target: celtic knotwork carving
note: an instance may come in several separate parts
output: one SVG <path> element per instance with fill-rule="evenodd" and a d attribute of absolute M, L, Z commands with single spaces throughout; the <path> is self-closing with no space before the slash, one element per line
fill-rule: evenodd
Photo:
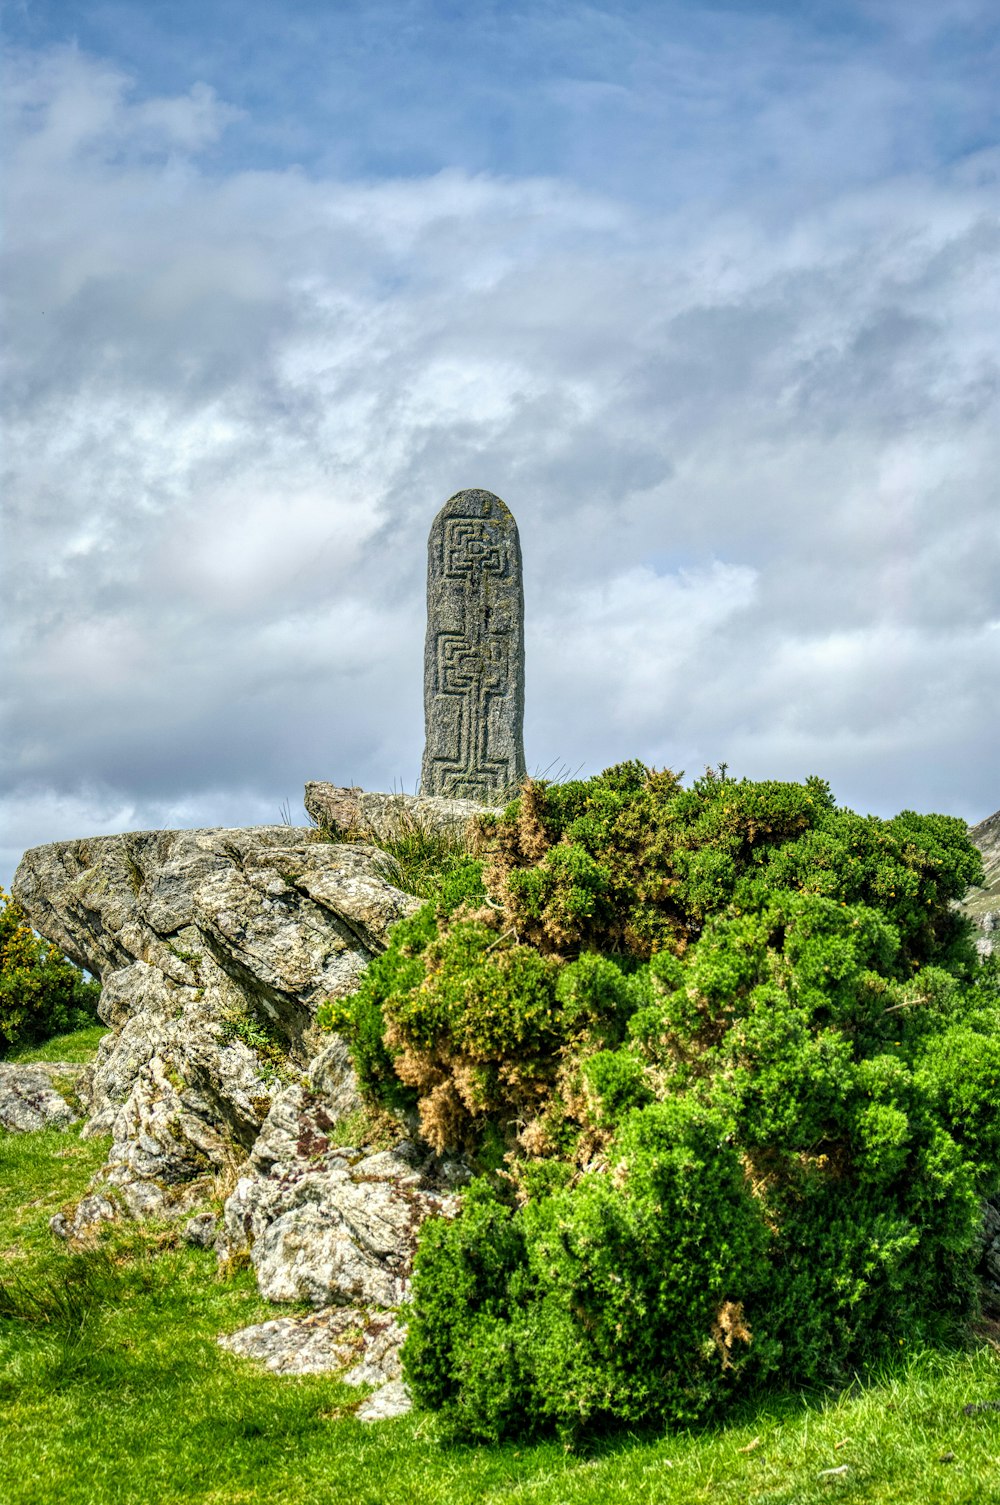
<path fill-rule="evenodd" d="M 472 490 L 453 497 L 435 520 L 429 540 L 428 623 L 425 659 L 425 712 L 427 731 L 421 786 L 423 793 L 463 795 L 490 803 L 504 798 L 524 774 L 521 725 L 523 716 L 523 607 L 517 526 L 504 504 L 490 493 Z"/>
<path fill-rule="evenodd" d="M 450 579 L 470 578 L 478 571 L 486 574 L 505 575 L 509 573 L 507 551 L 497 529 L 491 527 L 483 519 L 454 517 L 446 520 L 444 531 L 444 575 Z"/>

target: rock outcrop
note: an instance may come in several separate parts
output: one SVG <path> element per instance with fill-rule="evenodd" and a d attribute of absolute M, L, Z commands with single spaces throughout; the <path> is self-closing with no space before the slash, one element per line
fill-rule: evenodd
<path fill-rule="evenodd" d="M 394 1307 L 405 1298 L 419 1224 L 430 1214 L 451 1214 L 455 1206 L 448 1170 L 401 1132 L 392 1147 L 374 1150 L 360 1136 L 343 1134 L 353 1121 L 343 1114 L 348 1105 L 345 1073 L 339 1102 L 322 1083 L 331 1076 L 331 1056 L 343 1048 L 337 1040 L 313 1064 L 306 1084 L 291 1084 L 277 1096 L 235 1188 L 225 1204 L 223 1226 L 215 1246 L 223 1259 L 248 1254 L 255 1268 L 261 1294 L 274 1301 L 306 1301 L 319 1308 L 335 1301 Z"/>
<path fill-rule="evenodd" d="M 360 1102 L 344 1041 L 318 1032 L 313 1019 L 319 1002 L 352 991 L 394 924 L 419 904 L 392 884 L 387 854 L 362 840 L 389 841 L 415 826 L 460 837 L 484 807 L 465 800 L 375 794 L 313 782 L 305 798 L 317 830 L 285 827 L 140 833 L 55 844 L 27 852 L 13 883 L 33 927 L 102 981 L 101 1016 L 109 1028 L 93 1067 L 0 1065 L 0 1126 L 19 1131 L 70 1122 L 89 1109 L 84 1135 L 111 1134 L 108 1162 L 79 1204 L 53 1220 L 57 1232 L 74 1239 L 119 1216 L 184 1215 L 186 1240 L 216 1251 L 220 1262 L 250 1260 L 262 1294 L 275 1301 L 305 1301 L 317 1309 L 313 1316 L 277 1319 L 220 1340 L 235 1354 L 258 1358 L 279 1373 L 343 1370 L 348 1382 L 380 1387 L 356 1413 L 365 1420 L 396 1414 L 409 1406 L 398 1358 L 405 1329 L 395 1315 L 406 1300 L 418 1228 L 427 1216 L 453 1216 L 465 1168 L 433 1156 L 404 1123 L 377 1122 Z M 989 952 L 1000 918 L 1000 812 L 970 832 L 984 854 L 988 883 L 964 901 L 981 932 L 980 949 Z M 988 1281 L 1000 1282 L 996 1207 L 988 1209 L 983 1251 Z"/>
<path fill-rule="evenodd" d="M 352 840 L 369 838 L 377 843 L 394 840 L 415 826 L 432 833 L 447 833 L 461 839 L 474 816 L 491 812 L 491 807 L 466 799 L 369 792 L 357 787 L 343 787 L 324 782 L 313 781 L 306 784 L 304 804 L 307 812 L 319 828 Z"/>
<path fill-rule="evenodd" d="M 407 1331 L 392 1314 L 379 1313 L 356 1307 L 329 1307 L 305 1317 L 278 1318 L 220 1337 L 220 1346 L 239 1356 L 257 1360 L 273 1373 L 293 1375 L 338 1372 L 343 1383 L 353 1386 L 370 1385 L 376 1392 L 356 1407 L 354 1415 L 364 1423 L 405 1414 L 411 1407 L 411 1400 L 403 1379 L 400 1352 Z"/>
<path fill-rule="evenodd" d="M 982 853 L 985 873 L 985 884 L 983 888 L 970 890 L 962 906 L 973 920 L 978 930 L 977 945 L 982 955 L 991 954 L 1000 944 L 1000 810 L 969 830 L 970 838 Z"/>
<path fill-rule="evenodd" d="M 286 1083 L 300 1076 L 319 1043 L 312 1018 L 320 1000 L 352 991 L 372 956 L 384 948 L 389 926 L 418 905 L 381 876 L 382 853 L 371 847 L 320 842 L 312 830 L 280 826 L 237 830 L 145 832 L 41 846 L 24 855 L 13 888 L 34 927 L 102 981 L 100 1012 L 111 1031 L 102 1042 L 90 1087 L 92 1115 L 84 1133 L 114 1136 L 101 1191 L 135 1217 L 181 1210 L 203 1195 L 215 1177 L 231 1174 L 251 1151 L 274 1099 Z"/>
<path fill-rule="evenodd" d="M 345 1384 L 382 1384 L 402 1377 L 399 1353 L 406 1331 L 393 1316 L 383 1315 L 373 1318 L 365 1309 L 349 1306 L 327 1307 L 305 1317 L 281 1317 L 222 1336 L 218 1343 L 229 1352 L 259 1361 L 271 1372 L 282 1374 L 313 1374 L 342 1370 Z"/>
<path fill-rule="evenodd" d="M 113 1136 L 107 1164 L 78 1205 L 53 1219 L 54 1231 L 73 1240 L 120 1216 L 185 1215 L 184 1239 L 216 1250 L 221 1263 L 250 1259 L 262 1294 L 275 1301 L 306 1301 L 319 1309 L 316 1317 L 279 1319 L 219 1340 L 234 1353 L 261 1359 L 279 1373 L 344 1370 L 347 1383 L 378 1387 L 356 1412 L 362 1421 L 397 1415 L 410 1407 L 398 1356 L 404 1332 L 394 1313 L 406 1298 L 418 1227 L 425 1216 L 453 1214 L 462 1167 L 439 1162 L 392 1119 L 376 1124 L 363 1108 L 343 1040 L 317 1031 L 313 1016 L 320 1001 L 351 992 L 396 921 L 420 905 L 391 884 L 386 853 L 357 841 L 361 830 L 384 839 L 401 830 L 400 798 L 312 784 L 311 790 L 331 790 L 333 803 L 311 802 L 320 830 L 283 827 L 141 833 L 49 845 L 26 853 L 13 886 L 34 927 L 102 981 L 100 1014 L 110 1029 L 84 1082 L 91 1114 L 83 1134 Z M 58 1068 L 12 1068 L 5 1097 L 20 1128 L 69 1119 Z M 413 817 L 429 829 L 462 831 L 479 808 L 466 802 L 420 799 Z M 231 1187 L 221 1216 L 198 1209 Z M 351 834 L 349 843 L 320 839 L 335 827 Z"/>

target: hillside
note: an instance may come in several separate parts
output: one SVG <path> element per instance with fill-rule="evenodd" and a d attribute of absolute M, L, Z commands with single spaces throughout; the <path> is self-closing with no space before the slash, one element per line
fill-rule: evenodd
<path fill-rule="evenodd" d="M 995 949 L 997 933 L 1000 929 L 1000 810 L 970 829 L 970 837 L 983 855 L 986 883 L 984 888 L 970 890 L 964 901 L 964 907 L 982 933 L 979 942 L 980 951 L 988 952 Z"/>

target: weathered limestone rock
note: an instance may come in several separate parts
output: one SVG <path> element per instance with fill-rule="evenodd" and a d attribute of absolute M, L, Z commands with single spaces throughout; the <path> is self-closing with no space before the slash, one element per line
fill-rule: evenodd
<path fill-rule="evenodd" d="M 474 489 L 459 492 L 448 500 L 433 522 L 428 542 L 427 621 L 424 676 L 425 738 L 420 794 L 467 798 L 494 805 L 505 803 L 526 774 L 523 746 L 524 677 L 523 598 L 520 544 L 516 522 L 504 503 L 489 491 Z"/>
<path fill-rule="evenodd" d="M 412 1407 L 412 1401 L 405 1383 L 401 1379 L 390 1381 L 381 1387 L 360 1406 L 355 1413 L 356 1420 L 367 1423 L 391 1419 L 406 1414 Z"/>
<path fill-rule="evenodd" d="M 0 1127 L 11 1132 L 29 1132 L 52 1126 L 65 1127 L 81 1118 L 82 1112 L 77 1090 L 82 1084 L 81 1079 L 89 1075 L 89 1067 L 71 1063 L 0 1063 Z"/>
<path fill-rule="evenodd" d="M 343 1371 L 344 1383 L 379 1385 L 402 1377 L 399 1352 L 407 1332 L 390 1312 L 376 1313 L 354 1306 L 330 1306 L 303 1317 L 276 1318 L 220 1337 L 219 1344 L 229 1352 L 261 1362 L 269 1371 L 279 1374 L 307 1374 Z"/>
<path fill-rule="evenodd" d="M 70 1240 L 82 1239 L 91 1234 L 105 1222 L 115 1222 L 119 1215 L 119 1205 L 109 1197 L 97 1192 L 82 1197 L 73 1210 L 71 1217 L 61 1212 L 50 1218 L 49 1226 L 57 1236 Z"/>
<path fill-rule="evenodd" d="M 305 785 L 305 809 L 318 826 L 341 832 L 352 839 L 369 839 L 376 844 L 396 838 L 414 825 L 429 831 L 453 833 L 457 838 L 464 835 L 472 819 L 479 814 L 489 813 L 492 807 L 467 799 L 367 792 L 357 787 L 346 788 L 316 781 Z"/>
<path fill-rule="evenodd" d="M 402 1137 L 393 1149 L 371 1152 L 362 1145 L 341 1144 L 328 1096 L 315 1088 L 321 1071 L 315 1070 L 311 1086 L 290 1085 L 276 1098 L 236 1187 L 224 1206 L 224 1225 L 216 1245 L 221 1260 L 249 1252 L 262 1295 L 274 1301 L 305 1300 L 320 1308 L 330 1303 L 370 1304 L 393 1308 L 405 1299 L 419 1225 L 429 1215 L 453 1214 L 457 1203 L 428 1153 Z"/>
<path fill-rule="evenodd" d="M 205 1212 L 192 1217 L 184 1226 L 182 1230 L 182 1236 L 186 1242 L 196 1247 L 207 1248 L 213 1247 L 217 1236 L 219 1220 L 212 1212 Z"/>
<path fill-rule="evenodd" d="M 378 1388 L 362 1404 L 355 1413 L 361 1421 L 372 1421 L 403 1414 L 411 1408 L 411 1399 L 402 1378 L 400 1351 L 406 1332 L 391 1312 L 373 1313 L 360 1307 L 328 1307 L 306 1317 L 279 1318 L 219 1337 L 220 1346 L 235 1354 L 260 1361 L 273 1373 L 288 1375 L 338 1372 L 346 1385 L 370 1385 Z"/>
<path fill-rule="evenodd" d="M 962 906 L 973 920 L 979 932 L 977 946 L 982 955 L 991 954 L 1000 944 L 1000 810 L 969 830 L 970 838 L 982 853 L 985 872 L 985 886 L 980 889 L 973 889 L 967 894 Z"/>
<path fill-rule="evenodd" d="M 322 1321 L 283 1319 L 226 1341 L 234 1352 L 259 1353 L 278 1373 L 345 1368 L 348 1383 L 378 1386 L 357 1412 L 372 1421 L 410 1408 L 398 1361 L 403 1334 L 394 1310 L 406 1300 L 418 1226 L 429 1215 L 451 1215 L 458 1207 L 452 1189 L 467 1174 L 459 1164 L 442 1166 L 403 1133 L 389 1150 L 364 1143 L 365 1121 L 345 1043 L 317 1031 L 312 1020 L 319 1001 L 351 991 L 395 922 L 419 905 L 386 881 L 384 853 L 368 845 L 319 841 L 311 830 L 270 827 L 246 831 L 149 832 L 41 847 L 25 855 L 14 889 L 35 927 L 102 980 L 101 1015 L 109 1027 L 95 1064 L 78 1077 L 93 1114 L 83 1132 L 113 1136 L 108 1162 L 77 1206 L 51 1220 L 56 1234 L 78 1241 L 119 1216 L 182 1215 L 237 1179 L 221 1219 L 201 1210 L 184 1224 L 184 1239 L 228 1257 L 249 1254 L 263 1295 L 274 1300 L 306 1300 L 323 1310 Z M 347 791 L 367 828 L 380 835 L 397 816 L 401 798 Z M 464 801 L 418 800 L 412 817 L 461 828 L 479 807 Z M 46 1067 L 30 1090 L 47 1088 L 59 1069 Z M 356 821 L 335 817 L 356 836 Z M 348 1114 L 356 1143 L 346 1143 Z"/>
<path fill-rule="evenodd" d="M 279 826 L 237 830 L 149 832 L 55 844 L 27 852 L 14 880 L 14 890 L 35 928 L 102 980 L 101 1016 L 112 1029 L 100 1047 L 91 1085 L 93 1115 L 84 1133 L 113 1133 L 113 1146 L 102 1177 L 102 1194 L 134 1217 L 181 1210 L 199 1200 L 218 1174 L 228 1174 L 247 1157 L 281 1083 L 300 1074 L 317 1044 L 312 1019 L 319 1001 L 351 991 L 373 955 L 383 949 L 390 926 L 419 903 L 391 886 L 379 872 L 379 853 L 370 847 L 319 842 L 308 830 Z M 332 1071 L 343 1089 L 343 1061 Z"/>

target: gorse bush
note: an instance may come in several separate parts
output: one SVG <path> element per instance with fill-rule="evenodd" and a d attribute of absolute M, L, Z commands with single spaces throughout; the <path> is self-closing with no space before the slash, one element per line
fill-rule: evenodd
<path fill-rule="evenodd" d="M 465 1148 L 483 1171 L 458 1218 L 427 1225 L 418 1250 L 406 1368 L 417 1398 L 477 1437 L 704 1416 L 752 1381 L 836 1382 L 895 1348 L 943 1338 L 969 1310 L 980 1200 L 1000 1187 L 1000 993 L 995 966 L 980 966 L 956 901 L 982 872 L 960 820 L 906 813 L 887 822 L 836 808 L 826 784 L 751 783 L 709 774 L 685 790 L 674 776 L 629 763 L 594 779 L 554 787 L 532 782 L 502 815 L 481 821 L 479 858 L 454 867 L 433 901 L 400 926 L 354 996 L 326 1015 L 349 1035 L 364 1089 L 383 1104 L 418 1113 L 424 1134 L 439 1150 Z"/>
<path fill-rule="evenodd" d="M 97 1004 L 100 994 L 99 984 L 88 980 L 82 971 L 62 955 L 57 948 L 35 935 L 18 903 L 0 889 L 0 1059 L 16 1047 L 44 1040 L 56 1034 L 85 1027 L 97 1022 Z"/>

